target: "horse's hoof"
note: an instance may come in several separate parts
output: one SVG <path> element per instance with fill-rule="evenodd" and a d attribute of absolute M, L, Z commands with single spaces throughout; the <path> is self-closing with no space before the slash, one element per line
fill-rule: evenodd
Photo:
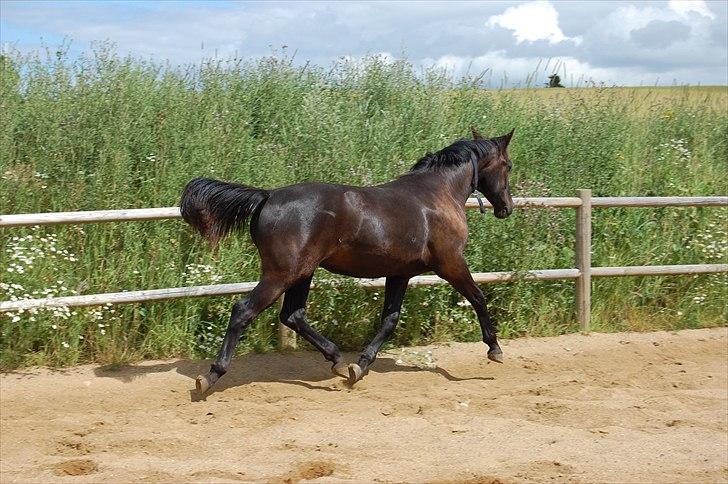
<path fill-rule="evenodd" d="M 337 376 L 347 379 L 349 375 L 346 363 L 337 363 L 339 364 L 334 364 L 332 367 L 332 373 Z"/>
<path fill-rule="evenodd" d="M 208 378 L 202 375 L 199 375 L 196 379 L 196 389 L 199 394 L 203 394 L 208 391 L 211 386 L 211 384 Z"/>
<path fill-rule="evenodd" d="M 502 351 L 500 349 L 493 351 L 489 351 L 487 354 L 488 359 L 495 362 L 503 364 L 503 355 Z"/>
<path fill-rule="evenodd" d="M 361 368 L 358 364 L 348 364 L 348 374 L 349 384 L 353 385 L 355 383 L 361 379 L 363 375 L 363 372 Z"/>

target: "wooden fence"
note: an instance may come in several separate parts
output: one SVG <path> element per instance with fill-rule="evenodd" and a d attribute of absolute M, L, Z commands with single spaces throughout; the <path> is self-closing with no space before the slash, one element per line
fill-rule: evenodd
<path fill-rule="evenodd" d="M 505 282 L 518 279 L 537 280 L 575 279 L 576 311 L 581 330 L 586 333 L 589 329 L 591 310 L 591 277 L 598 277 L 679 275 L 728 272 L 728 264 L 714 264 L 596 267 L 591 266 L 592 208 L 629 207 L 728 207 L 728 196 L 688 197 L 592 197 L 590 189 L 579 189 L 576 197 L 514 198 L 515 207 L 526 208 L 543 208 L 548 207 L 577 209 L 576 224 L 575 268 L 534 270 L 523 272 L 495 272 L 473 273 L 473 279 L 479 283 Z M 0 312 L 16 311 L 45 307 L 65 307 L 146 302 L 192 297 L 229 295 L 248 292 L 256 286 L 256 281 L 239 283 L 158 289 L 0 302 Z M 12 227 L 41 225 L 153 220 L 181 218 L 178 207 L 163 208 L 0 215 L 0 227 Z M 437 276 L 426 275 L 412 278 L 409 284 L 414 286 L 447 283 Z M 295 346 L 295 338 L 284 326 L 278 325 L 283 346 Z M 363 287 L 385 287 L 385 278 L 373 279 L 360 279 L 357 283 Z M 470 209 L 478 207 L 476 199 L 469 199 L 465 207 Z"/>

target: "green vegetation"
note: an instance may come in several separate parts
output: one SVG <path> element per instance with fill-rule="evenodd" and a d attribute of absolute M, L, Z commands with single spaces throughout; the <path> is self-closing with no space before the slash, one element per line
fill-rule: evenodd
<path fill-rule="evenodd" d="M 11 213 L 176 206 L 182 188 L 190 178 L 202 175 L 270 188 L 308 180 L 375 185 L 405 172 L 421 156 L 468 134 L 471 124 L 487 135 L 501 135 L 514 127 L 512 188 L 515 196 L 572 196 L 577 188 L 592 188 L 595 196 L 726 194 L 728 175 L 728 92 L 726 88 L 601 88 L 483 91 L 467 81 L 455 84 L 439 72 L 418 73 L 404 61 L 389 64 L 373 58 L 328 69 L 294 67 L 285 55 L 248 63 L 213 60 L 183 70 L 118 56 L 103 47 L 72 63 L 61 55 L 3 58 L 0 73 L 0 212 Z M 95 293 L 258 279 L 259 261 L 247 233 L 227 239 L 215 254 L 180 220 L 11 229 L 0 232 L 0 299 Z M 208 357 L 216 351 L 233 298 L 203 298 L 153 304 L 31 312 L 0 316 L 0 366 L 7 368 L 36 364 L 65 365 L 84 361 L 113 362 L 167 356 Z M 594 214 L 594 266 L 725 262 L 728 255 L 728 214 L 723 208 L 685 209 L 599 209 Z M 725 325 L 727 276 L 716 276 L 597 279 L 594 284 L 594 329 L 598 331 L 670 329 Z M 469 212 L 471 236 L 466 255 L 473 271 L 573 267 L 574 210 L 520 210 L 505 221 Z M 504 284 L 483 286 L 503 337 L 558 334 L 575 331 L 572 281 Z M 436 340 L 481 340 L 472 309 L 449 287 L 410 288 L 392 345 L 424 343 Z M 383 293 L 347 285 L 312 291 L 308 310 L 313 324 L 347 349 L 360 349 L 376 330 Z M 277 311 L 271 307 L 255 321 L 240 347 L 242 351 L 265 351 L 275 347 Z"/>

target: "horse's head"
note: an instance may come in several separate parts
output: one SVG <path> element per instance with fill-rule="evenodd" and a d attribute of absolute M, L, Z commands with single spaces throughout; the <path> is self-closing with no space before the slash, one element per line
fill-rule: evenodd
<path fill-rule="evenodd" d="M 502 219 L 507 217 L 513 212 L 513 203 L 509 186 L 509 175 L 512 165 L 507 148 L 514 132 L 512 129 L 508 134 L 489 140 L 495 144 L 496 149 L 490 150 L 488 155 L 478 161 L 479 171 L 477 188 L 493 206 L 495 216 Z M 475 141 L 484 139 L 473 127 L 472 131 Z"/>

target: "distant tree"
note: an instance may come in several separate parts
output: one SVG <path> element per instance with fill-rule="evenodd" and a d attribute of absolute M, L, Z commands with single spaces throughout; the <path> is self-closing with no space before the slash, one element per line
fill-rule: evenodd
<path fill-rule="evenodd" d="M 551 74 L 553 75 L 548 76 L 549 80 L 548 87 L 551 88 L 561 88 L 565 87 L 561 84 L 560 80 L 560 76 L 556 74 Z"/>

